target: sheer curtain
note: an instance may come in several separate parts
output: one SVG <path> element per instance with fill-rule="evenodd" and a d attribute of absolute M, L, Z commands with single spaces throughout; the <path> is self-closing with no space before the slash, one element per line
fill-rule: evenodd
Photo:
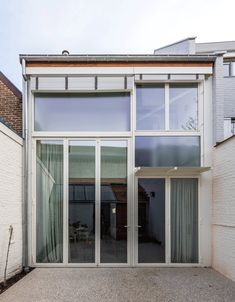
<path fill-rule="evenodd" d="M 172 179 L 171 182 L 171 262 L 178 263 L 198 263 L 198 180 L 191 178 L 179 178 L 177 179 Z"/>
<path fill-rule="evenodd" d="M 37 141 L 37 165 L 36 172 L 37 170 L 36 209 L 37 213 L 36 217 L 37 229 L 37 262 L 63 262 L 63 143 L 55 141 Z"/>

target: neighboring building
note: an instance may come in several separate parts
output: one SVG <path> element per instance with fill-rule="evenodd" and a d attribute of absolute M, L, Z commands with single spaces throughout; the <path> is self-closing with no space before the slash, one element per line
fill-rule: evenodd
<path fill-rule="evenodd" d="M 217 108 L 213 96 L 213 68 L 219 58 L 214 55 L 186 55 L 20 55 L 24 80 L 24 119 L 27 150 L 28 234 L 24 244 L 28 249 L 28 254 L 24 264 L 37 267 L 54 266 L 211 266 L 211 232 L 212 176 L 210 169 L 212 165 L 213 138 L 218 141 L 219 132 L 213 130 L 212 117 L 212 110 Z"/>
<path fill-rule="evenodd" d="M 1 71 L 0 73 L 0 121 L 20 135 L 22 134 L 22 95 L 20 91 L 18 89 Z"/>
<path fill-rule="evenodd" d="M 13 229 L 12 239 L 10 245 L 7 272 L 7 278 L 22 270 L 22 224 L 23 226 L 22 215 L 23 173 L 23 139 L 16 133 L 21 133 L 22 129 L 21 95 L 20 91 L 0 72 L 0 158 L 0 282 L 3 281 L 6 262 L 10 231 L 9 233 L 9 229 L 11 225 Z"/>
<path fill-rule="evenodd" d="M 155 54 L 177 53 L 205 55 L 217 55 L 218 57 L 214 65 L 214 74 L 213 91 L 214 95 L 213 118 L 214 122 L 213 124 L 216 134 L 214 138 L 215 147 L 213 153 L 213 176 L 212 237 L 212 266 L 228 277 L 235 279 L 235 208 L 235 192 L 234 188 L 235 170 L 235 146 L 234 142 L 235 126 L 235 41 L 204 43 L 195 43 L 195 36 L 175 43 L 155 51 Z"/>

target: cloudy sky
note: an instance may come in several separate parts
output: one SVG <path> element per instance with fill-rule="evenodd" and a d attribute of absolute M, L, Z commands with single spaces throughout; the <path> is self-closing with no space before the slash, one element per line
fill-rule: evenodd
<path fill-rule="evenodd" d="M 25 54 L 38 53 L 59 53 L 66 48 L 71 53 L 87 53 L 91 54 L 98 53 L 143 53 L 152 54 L 154 49 L 181 39 L 191 36 L 197 36 L 197 42 L 235 40 L 235 27 L 234 23 L 235 13 L 235 0 L 120 0 L 0 0 L 0 70 L 21 90 L 21 70 L 18 56 L 21 52 Z"/>

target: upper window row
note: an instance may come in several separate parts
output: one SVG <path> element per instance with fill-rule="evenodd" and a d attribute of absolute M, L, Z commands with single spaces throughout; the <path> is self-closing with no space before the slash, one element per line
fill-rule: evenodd
<path fill-rule="evenodd" d="M 141 86 L 137 87 L 137 130 L 178 130 L 185 131 L 198 129 L 198 91 L 197 84 L 172 84 L 168 85 L 160 84 L 156 86 L 156 85 Z"/>
<path fill-rule="evenodd" d="M 34 127 L 35 131 L 88 131 L 92 132 L 119 131 L 131 131 L 131 116 L 130 93 L 72 93 L 70 94 L 35 94 Z M 172 84 L 168 85 L 160 84 L 151 85 L 137 86 L 136 103 L 136 129 L 153 131 L 166 130 L 194 131 L 198 129 L 198 91 L 197 84 Z"/>

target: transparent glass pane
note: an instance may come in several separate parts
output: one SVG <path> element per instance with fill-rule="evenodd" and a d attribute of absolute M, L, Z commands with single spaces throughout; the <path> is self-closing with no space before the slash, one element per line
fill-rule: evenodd
<path fill-rule="evenodd" d="M 136 92 L 137 112 L 137 130 L 163 130 L 165 127 L 165 103 L 164 99 L 165 99 L 164 85 L 146 85 L 144 86 L 137 86 Z"/>
<path fill-rule="evenodd" d="M 36 259 L 38 263 L 58 263 L 63 262 L 63 141 L 46 141 L 37 141 L 36 175 Z"/>
<path fill-rule="evenodd" d="M 138 179 L 138 263 L 165 263 L 165 179 Z"/>
<path fill-rule="evenodd" d="M 69 197 L 74 197 L 69 199 L 69 241 L 68 245 L 69 251 L 69 262 L 76 263 L 95 263 L 95 141 L 69 141 L 69 187 L 73 190 L 73 194 L 70 193 Z"/>
<path fill-rule="evenodd" d="M 135 144 L 135 167 L 155 167 L 160 166 L 164 167 L 171 166 L 200 166 L 200 138 L 195 136 L 181 137 L 176 136 L 162 137 L 142 137 L 138 136 L 140 137 L 136 137 Z"/>
<path fill-rule="evenodd" d="M 37 94 L 35 97 L 35 130 L 38 131 L 130 131 L 130 95 L 127 93 L 102 93 L 91 94 Z"/>
<path fill-rule="evenodd" d="M 198 180 L 190 178 L 179 178 L 177 179 L 171 179 L 171 262 L 176 263 L 198 263 Z"/>
<path fill-rule="evenodd" d="M 100 241 L 101 255 L 100 257 L 101 263 L 127 263 L 127 184 L 127 141 L 103 141 L 101 144 L 101 222 L 101 236 Z"/>
<path fill-rule="evenodd" d="M 198 84 L 170 84 L 170 130 L 181 130 L 185 131 L 190 130 L 197 130 L 198 128 Z"/>

